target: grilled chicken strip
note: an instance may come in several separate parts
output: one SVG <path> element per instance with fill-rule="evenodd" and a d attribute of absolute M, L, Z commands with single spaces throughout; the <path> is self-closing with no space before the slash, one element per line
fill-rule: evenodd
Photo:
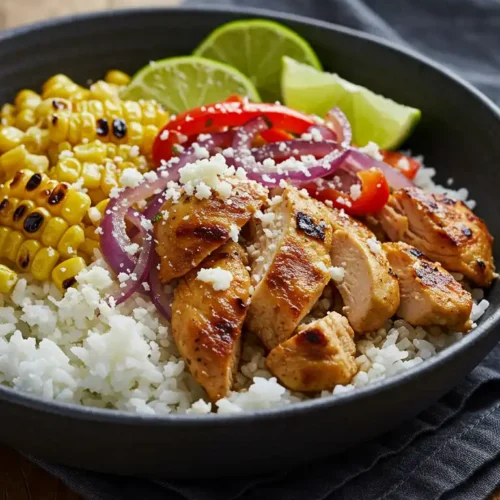
<path fill-rule="evenodd" d="M 401 301 L 396 315 L 415 326 L 423 326 L 440 325 L 456 331 L 468 331 L 471 327 L 470 315 L 472 308 L 472 297 L 439 263 L 430 261 L 417 249 L 403 242 L 383 243 L 387 257 L 398 278 L 400 290 Z"/>
<path fill-rule="evenodd" d="M 266 364 L 268 368 L 285 386 L 294 391 L 313 392 L 325 390 L 331 391 L 337 384 L 348 384 L 357 372 L 357 366 L 354 359 L 356 348 L 353 338 L 354 333 L 345 317 L 335 312 L 330 312 L 327 316 L 312 323 L 299 327 L 297 334 L 272 350 L 267 357 Z"/>
<path fill-rule="evenodd" d="M 366 226 L 343 212 L 334 209 L 330 211 L 332 224 L 334 229 L 332 240 L 331 254 L 332 266 L 344 268 L 344 278 L 336 284 L 344 303 L 343 312 L 347 317 L 352 328 L 359 333 L 373 331 L 383 326 L 386 320 L 393 316 L 399 305 L 400 300 L 398 283 L 380 243 Z"/>
<path fill-rule="evenodd" d="M 238 231 L 267 200 L 267 189 L 252 181 L 239 181 L 235 186 L 229 198 L 224 200 L 214 194 L 208 199 L 199 199 L 184 193 L 176 203 L 172 200 L 168 200 L 162 207 L 159 220 L 154 224 L 154 233 L 158 244 L 156 249 L 160 259 L 160 280 L 165 283 L 182 276 L 197 266 L 212 252 L 229 240 L 231 231 Z"/>
<path fill-rule="evenodd" d="M 234 374 L 238 366 L 241 343 L 241 330 L 246 315 L 249 298 L 250 276 L 246 268 L 247 258 L 243 248 L 238 244 L 230 242 L 217 249 L 197 268 L 181 279 L 175 291 L 172 309 L 172 334 L 179 351 L 194 378 L 202 385 L 211 400 L 215 401 L 227 395 L 231 388 Z M 197 275 L 201 268 L 206 269 L 220 268 L 233 274 L 230 286 L 225 290 L 215 290 L 213 284 L 198 280 Z"/>
<path fill-rule="evenodd" d="M 453 200 L 442 194 L 433 194 L 414 187 L 396 190 L 384 208 L 377 216 L 391 241 L 403 241 L 419 249 L 432 260 L 440 262 L 449 271 L 459 272 L 480 286 L 489 286 L 496 276 L 492 253 L 492 245 L 493 239 L 483 221 L 478 217 L 462 202 Z"/>
<path fill-rule="evenodd" d="M 252 272 L 256 285 L 246 321 L 246 328 L 259 337 L 267 348 L 271 349 L 290 337 L 303 317 L 310 311 L 330 279 L 328 268 L 331 264 L 329 253 L 332 231 L 327 210 L 324 205 L 293 187 L 287 187 L 278 200 L 262 218 L 257 226 L 256 233 L 260 236 L 249 249 L 252 257 Z"/>

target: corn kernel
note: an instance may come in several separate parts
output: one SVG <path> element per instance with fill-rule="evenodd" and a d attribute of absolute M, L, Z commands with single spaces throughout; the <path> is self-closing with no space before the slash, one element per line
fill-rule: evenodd
<path fill-rule="evenodd" d="M 0 255 L 6 258 L 12 262 L 16 262 L 16 258 L 20 247 L 25 239 L 21 232 L 17 231 L 10 231 L 2 246 L 0 250 Z"/>
<path fill-rule="evenodd" d="M 86 141 L 84 140 L 90 141 L 94 140 L 96 136 L 96 121 L 94 116 L 89 113 L 85 112 L 80 114 L 81 126 L 81 141 Z"/>
<path fill-rule="evenodd" d="M 35 239 L 41 239 L 41 235 L 44 233 L 47 226 L 52 218 L 48 210 L 42 207 L 37 207 L 25 218 L 22 230 L 25 237 Z"/>
<path fill-rule="evenodd" d="M 60 205 L 49 204 L 49 200 L 53 192 L 57 189 L 60 184 L 57 180 L 49 180 L 44 184 L 43 189 L 38 190 L 33 198 L 37 206 L 48 206 L 50 213 L 57 216 L 60 211 Z M 64 184 L 62 185 L 68 186 Z"/>
<path fill-rule="evenodd" d="M 4 198 L 0 204 L 0 225 L 10 227 L 12 226 L 12 220 L 14 212 L 19 204 L 20 200 L 16 198 Z"/>
<path fill-rule="evenodd" d="M 127 131 L 128 139 L 128 143 L 131 145 L 136 145 L 140 147 L 143 141 L 144 133 L 144 127 L 138 122 L 129 122 Z"/>
<path fill-rule="evenodd" d="M 25 219 L 27 218 L 30 213 L 36 206 L 34 202 L 30 200 L 22 200 L 17 206 L 13 213 L 11 225 L 14 229 L 18 230 L 22 230 L 24 223 Z"/>
<path fill-rule="evenodd" d="M 25 162 L 28 154 L 23 144 L 12 149 L 5 153 L 0 156 L 0 178 L 3 182 L 8 179 L 12 177 L 19 169 L 25 166 Z"/>
<path fill-rule="evenodd" d="M 16 257 L 16 263 L 19 269 L 26 272 L 30 271 L 33 259 L 41 247 L 40 242 L 30 239 L 23 242 L 20 247 Z"/>
<path fill-rule="evenodd" d="M 79 249 L 79 251 L 93 258 L 94 256 L 94 250 L 99 250 L 100 247 L 99 242 L 92 239 L 87 238 L 82 244 Z"/>
<path fill-rule="evenodd" d="M 85 237 L 88 239 L 91 239 L 95 241 L 99 241 L 100 239 L 100 235 L 95 233 L 96 229 L 96 227 L 92 225 L 91 226 L 87 226 L 84 230 Z"/>
<path fill-rule="evenodd" d="M 142 124 L 142 114 L 143 112 L 141 106 L 138 102 L 134 101 L 127 101 L 122 102 L 123 110 L 123 117 L 127 123 L 137 122 Z"/>
<path fill-rule="evenodd" d="M 69 157 L 65 157 L 67 158 L 60 159 L 56 167 L 56 177 L 58 181 L 72 183 L 76 182 L 79 178 L 81 173 L 82 167 L 81 163 L 75 158 Z"/>
<path fill-rule="evenodd" d="M 47 98 L 40 103 L 37 107 L 35 111 L 35 115 L 37 120 L 44 122 L 51 114 L 55 112 L 62 113 L 71 113 L 73 107 L 71 101 L 61 98 Z"/>
<path fill-rule="evenodd" d="M 2 255 L 2 253 L 1 252 L 4 244 L 9 235 L 10 235 L 11 231 L 9 228 L 5 227 L 0 227 L 0 255 Z"/>
<path fill-rule="evenodd" d="M 66 199 L 63 202 L 61 212 L 62 217 L 70 224 L 76 224 L 80 223 L 87 211 L 91 205 L 91 200 L 87 194 L 78 191 L 72 190 L 67 193 Z"/>
<path fill-rule="evenodd" d="M 56 248 L 59 242 L 63 235 L 67 230 L 69 226 L 65 220 L 60 217 L 52 217 L 48 222 L 43 231 L 41 237 L 41 241 L 44 246 Z"/>
<path fill-rule="evenodd" d="M 10 126 L 0 127 L 0 153 L 4 153 L 20 145 L 22 142 L 25 135 L 23 131 L 15 127 Z"/>
<path fill-rule="evenodd" d="M 44 155 L 27 154 L 25 160 L 24 167 L 29 169 L 34 172 L 38 172 L 43 173 L 48 171 L 49 163 L 49 159 Z"/>
<path fill-rule="evenodd" d="M 113 188 L 118 187 L 117 177 L 116 170 L 116 166 L 112 163 L 108 163 L 105 167 L 104 171 L 101 177 L 101 188 L 106 197 L 108 196 Z"/>
<path fill-rule="evenodd" d="M 95 99 L 104 102 L 108 100 L 115 101 L 119 101 L 119 99 L 116 88 L 104 81 L 100 80 L 90 86 L 90 93 L 91 99 Z"/>
<path fill-rule="evenodd" d="M 29 153 L 38 154 L 45 153 L 48 148 L 50 143 L 50 139 L 48 130 L 42 129 L 38 127 L 30 127 L 26 132 L 22 140 L 22 142 L 25 146 Z"/>
<path fill-rule="evenodd" d="M 108 203 L 109 203 L 109 198 L 106 198 L 95 205 L 95 207 L 101 214 L 101 221 L 103 216 L 104 217 Z M 100 223 L 100 220 L 99 220 L 97 225 L 101 224 Z"/>
<path fill-rule="evenodd" d="M 0 293 L 7 294 L 11 292 L 18 281 L 18 277 L 16 272 L 7 266 L 0 264 Z"/>
<path fill-rule="evenodd" d="M 90 198 L 92 203 L 92 205 L 96 205 L 107 198 L 106 194 L 99 188 L 100 189 L 88 190 L 87 194 Z"/>
<path fill-rule="evenodd" d="M 32 262 L 31 269 L 31 273 L 34 278 L 41 281 L 45 281 L 49 279 L 52 271 L 56 265 L 59 260 L 60 255 L 54 248 L 50 247 L 42 247 L 36 254 Z"/>
<path fill-rule="evenodd" d="M 34 110 L 30 108 L 25 108 L 20 111 L 16 116 L 15 121 L 15 126 L 24 131 L 31 127 L 35 125 L 36 121 L 36 115 Z"/>
<path fill-rule="evenodd" d="M 107 152 L 107 148 L 105 144 L 98 140 L 97 140 L 90 143 L 77 145 L 73 149 L 74 154 L 77 159 L 82 162 L 97 163 L 102 163 L 106 160 Z"/>
<path fill-rule="evenodd" d="M 83 184 L 85 188 L 93 190 L 94 189 L 98 189 L 100 186 L 101 178 L 103 167 L 94 163 L 84 163 L 82 173 Z"/>
<path fill-rule="evenodd" d="M 64 261 L 55 267 L 52 272 L 52 280 L 62 293 L 63 292 L 76 283 L 76 276 L 87 267 L 84 259 L 80 257 L 74 257 Z"/>
<path fill-rule="evenodd" d="M 105 77 L 105 81 L 109 83 L 121 86 L 126 85 L 130 82 L 130 76 L 127 74 L 119 70 L 110 70 L 106 73 Z"/>
<path fill-rule="evenodd" d="M 84 230 L 78 225 L 73 225 L 64 233 L 59 242 L 57 248 L 58 252 L 64 257 L 67 258 L 74 257 L 82 243 L 84 242 L 85 238 Z"/>
<path fill-rule="evenodd" d="M 34 109 L 40 104 L 42 100 L 40 95 L 33 91 L 28 89 L 25 89 L 18 92 L 15 98 L 14 103 L 18 109 L 23 108 L 30 108 Z"/>
<path fill-rule="evenodd" d="M 25 196 L 26 186 L 29 181 L 34 174 L 31 170 L 24 169 L 16 172 L 16 173 L 10 182 L 6 182 L 9 187 L 9 196 L 24 198 Z"/>
<path fill-rule="evenodd" d="M 67 140 L 72 144 L 78 144 L 81 140 L 81 119 L 80 114 L 73 113 L 69 118 L 68 123 L 68 127 Z"/>
<path fill-rule="evenodd" d="M 154 125 L 148 125 L 144 127 L 143 141 L 141 148 L 144 154 L 149 155 L 152 151 L 153 144 L 158 134 L 158 128 Z"/>

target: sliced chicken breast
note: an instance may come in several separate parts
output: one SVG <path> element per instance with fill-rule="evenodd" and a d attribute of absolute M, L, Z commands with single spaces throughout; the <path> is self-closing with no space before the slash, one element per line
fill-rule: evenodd
<path fill-rule="evenodd" d="M 250 283 L 250 274 L 246 268 L 247 258 L 244 250 L 240 245 L 230 242 L 214 251 L 200 266 L 181 279 L 175 291 L 172 309 L 172 334 L 179 351 L 194 378 L 202 385 L 211 400 L 215 401 L 227 395 L 232 386 L 233 376 L 237 370 L 241 346 L 241 331 L 248 307 Z M 213 283 L 199 279 L 198 274 L 201 269 L 215 271 Z M 229 286 L 217 282 L 217 276 L 221 271 L 230 272 L 231 278 Z M 203 279 L 211 274 L 204 272 Z"/>
<path fill-rule="evenodd" d="M 347 317 L 352 328 L 359 333 L 374 331 L 383 326 L 386 321 L 394 315 L 399 305 L 399 289 L 396 277 L 390 266 L 381 244 L 374 235 L 365 225 L 349 216 L 342 211 L 331 210 L 331 219 L 334 230 L 332 241 L 331 254 L 332 266 L 343 269 L 343 278 L 336 281 L 337 287 L 342 297 L 344 304 L 343 312 Z"/>
<path fill-rule="evenodd" d="M 471 327 L 470 315 L 473 303 L 471 295 L 438 263 L 429 261 L 418 249 L 402 242 L 385 243 L 383 247 L 390 263 L 398 277 L 401 298 L 400 305 L 396 314 L 409 323 L 415 326 L 423 326 L 440 325 L 456 331 L 468 331 Z"/>
<path fill-rule="evenodd" d="M 290 337 L 300 322 L 318 299 L 330 278 L 328 269 L 331 264 L 329 254 L 332 232 L 327 209 L 323 204 L 292 187 L 287 187 L 278 198 L 273 198 L 273 204 L 265 214 L 257 214 L 256 240 L 249 248 L 252 261 L 252 277 L 255 287 L 246 322 L 246 328 L 259 337 L 267 348 L 271 349 Z"/>
<path fill-rule="evenodd" d="M 198 265 L 216 249 L 225 243 L 245 225 L 251 217 L 267 200 L 267 189 L 252 181 L 239 181 L 235 185 L 230 196 L 225 200 L 214 194 L 205 199 L 199 199 L 195 196 L 190 196 L 184 193 L 177 202 L 169 200 L 164 204 L 154 225 L 155 238 L 158 242 L 156 250 L 160 258 L 160 280 L 165 283 L 182 276 Z"/>
<path fill-rule="evenodd" d="M 330 312 L 327 316 L 307 325 L 301 326 L 293 337 L 273 349 L 267 357 L 266 362 L 267 367 L 280 381 L 284 385 L 293 391 L 314 392 L 325 390 L 331 391 L 338 384 L 348 384 L 356 373 L 357 369 L 354 356 L 356 351 L 354 340 L 354 333 L 348 322 L 347 318 L 335 312 Z"/>
<path fill-rule="evenodd" d="M 492 253 L 493 240 L 484 222 L 471 211 L 463 202 L 453 200 L 442 194 L 433 194 L 417 188 L 403 188 L 394 192 L 386 206 L 377 216 L 391 241 L 403 241 L 419 249 L 431 260 L 440 262 L 449 271 L 460 272 L 479 286 L 489 286 L 496 276 Z"/>

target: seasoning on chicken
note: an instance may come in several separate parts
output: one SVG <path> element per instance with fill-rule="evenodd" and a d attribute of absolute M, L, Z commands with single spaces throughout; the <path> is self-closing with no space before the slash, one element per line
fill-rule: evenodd
<path fill-rule="evenodd" d="M 299 323 L 310 310 L 319 297 L 330 279 L 328 268 L 331 264 L 329 254 L 332 232 L 327 209 L 324 205 L 293 187 L 287 187 L 266 213 L 261 215 L 257 229 L 260 236 L 249 249 L 252 259 L 252 277 L 256 285 L 247 317 L 246 328 L 259 337 L 267 348 L 271 349 L 290 337 Z"/>
<path fill-rule="evenodd" d="M 248 307 L 250 282 L 250 275 L 246 268 L 247 258 L 243 248 L 236 243 L 230 242 L 213 252 L 200 266 L 181 279 L 175 291 L 172 309 L 172 334 L 179 351 L 194 378 L 203 386 L 212 402 L 225 397 L 231 388 L 234 374 L 238 366 L 241 343 L 241 331 Z M 230 273 L 230 284 L 227 288 L 199 278 L 198 274 L 202 269 L 218 272 L 225 271 Z"/>
<path fill-rule="evenodd" d="M 348 384 L 357 372 L 357 367 L 354 357 L 356 350 L 353 331 L 345 317 L 335 312 L 330 312 L 327 316 L 312 323 L 299 327 L 298 333 L 272 350 L 266 360 L 267 368 L 286 386 L 293 391 L 314 392 L 325 390 L 331 391 L 338 384 Z"/>
<path fill-rule="evenodd" d="M 250 218 L 267 200 L 267 189 L 252 181 L 240 181 L 234 186 L 231 195 L 225 201 L 213 193 L 209 198 L 199 199 L 195 196 L 190 196 L 184 193 L 177 202 L 169 200 L 164 204 L 154 225 L 155 237 L 158 241 L 157 252 L 160 257 L 160 279 L 164 283 L 183 276 L 192 269 L 197 266 L 216 249 L 225 243 L 247 223 Z"/>
<path fill-rule="evenodd" d="M 444 195 L 431 193 L 412 187 L 395 191 L 384 209 L 377 216 L 391 241 L 403 241 L 419 249 L 429 258 L 439 262 L 448 270 L 461 273 L 480 286 L 489 286 L 496 276 L 492 253 L 492 245 L 493 239 L 483 221 L 472 212 L 463 202 L 450 199 Z"/>
<path fill-rule="evenodd" d="M 393 316 L 399 305 L 399 290 L 398 283 L 380 243 L 365 225 L 342 212 L 335 209 L 331 211 L 331 219 L 334 230 L 332 241 L 331 254 L 332 266 L 344 269 L 343 279 L 335 282 L 344 302 L 343 312 L 356 332 L 370 332 L 383 326 L 386 320 Z"/>
<path fill-rule="evenodd" d="M 439 263 L 430 261 L 417 249 L 403 242 L 385 243 L 383 247 L 390 263 L 398 277 L 401 300 L 397 315 L 414 326 L 423 326 L 440 325 L 455 331 L 468 331 L 472 325 L 469 318 L 472 310 L 472 297 Z"/>

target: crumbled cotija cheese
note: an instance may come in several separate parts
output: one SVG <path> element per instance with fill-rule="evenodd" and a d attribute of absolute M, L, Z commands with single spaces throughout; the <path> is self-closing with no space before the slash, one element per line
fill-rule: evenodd
<path fill-rule="evenodd" d="M 229 235 L 233 242 L 238 242 L 240 229 L 237 225 L 233 223 L 232 225 L 231 223 Z"/>
<path fill-rule="evenodd" d="M 372 237 L 367 239 L 367 244 L 369 248 L 372 253 L 376 254 L 380 253 L 382 249 L 381 244 L 375 237 Z"/>
<path fill-rule="evenodd" d="M 383 160 L 383 156 L 380 152 L 379 147 L 375 142 L 370 141 L 368 144 L 363 147 L 359 148 L 359 150 L 370 156 L 375 159 L 381 161 Z"/>
<path fill-rule="evenodd" d="M 361 186 L 358 184 L 353 184 L 350 188 L 350 195 L 352 200 L 356 200 L 360 198 L 361 194 Z"/>
<path fill-rule="evenodd" d="M 219 267 L 215 267 L 217 268 L 201 269 L 197 275 L 197 279 L 204 282 L 213 284 L 213 289 L 217 291 L 224 290 L 228 289 L 233 278 L 232 273 Z"/>
<path fill-rule="evenodd" d="M 340 283 L 342 282 L 345 276 L 345 269 L 341 267 L 338 267 L 332 266 L 328 268 L 328 271 L 333 281 Z"/>
<path fill-rule="evenodd" d="M 136 188 L 143 180 L 143 175 L 139 171 L 134 168 L 127 168 L 124 169 L 120 178 L 120 184 L 124 187 Z"/>

